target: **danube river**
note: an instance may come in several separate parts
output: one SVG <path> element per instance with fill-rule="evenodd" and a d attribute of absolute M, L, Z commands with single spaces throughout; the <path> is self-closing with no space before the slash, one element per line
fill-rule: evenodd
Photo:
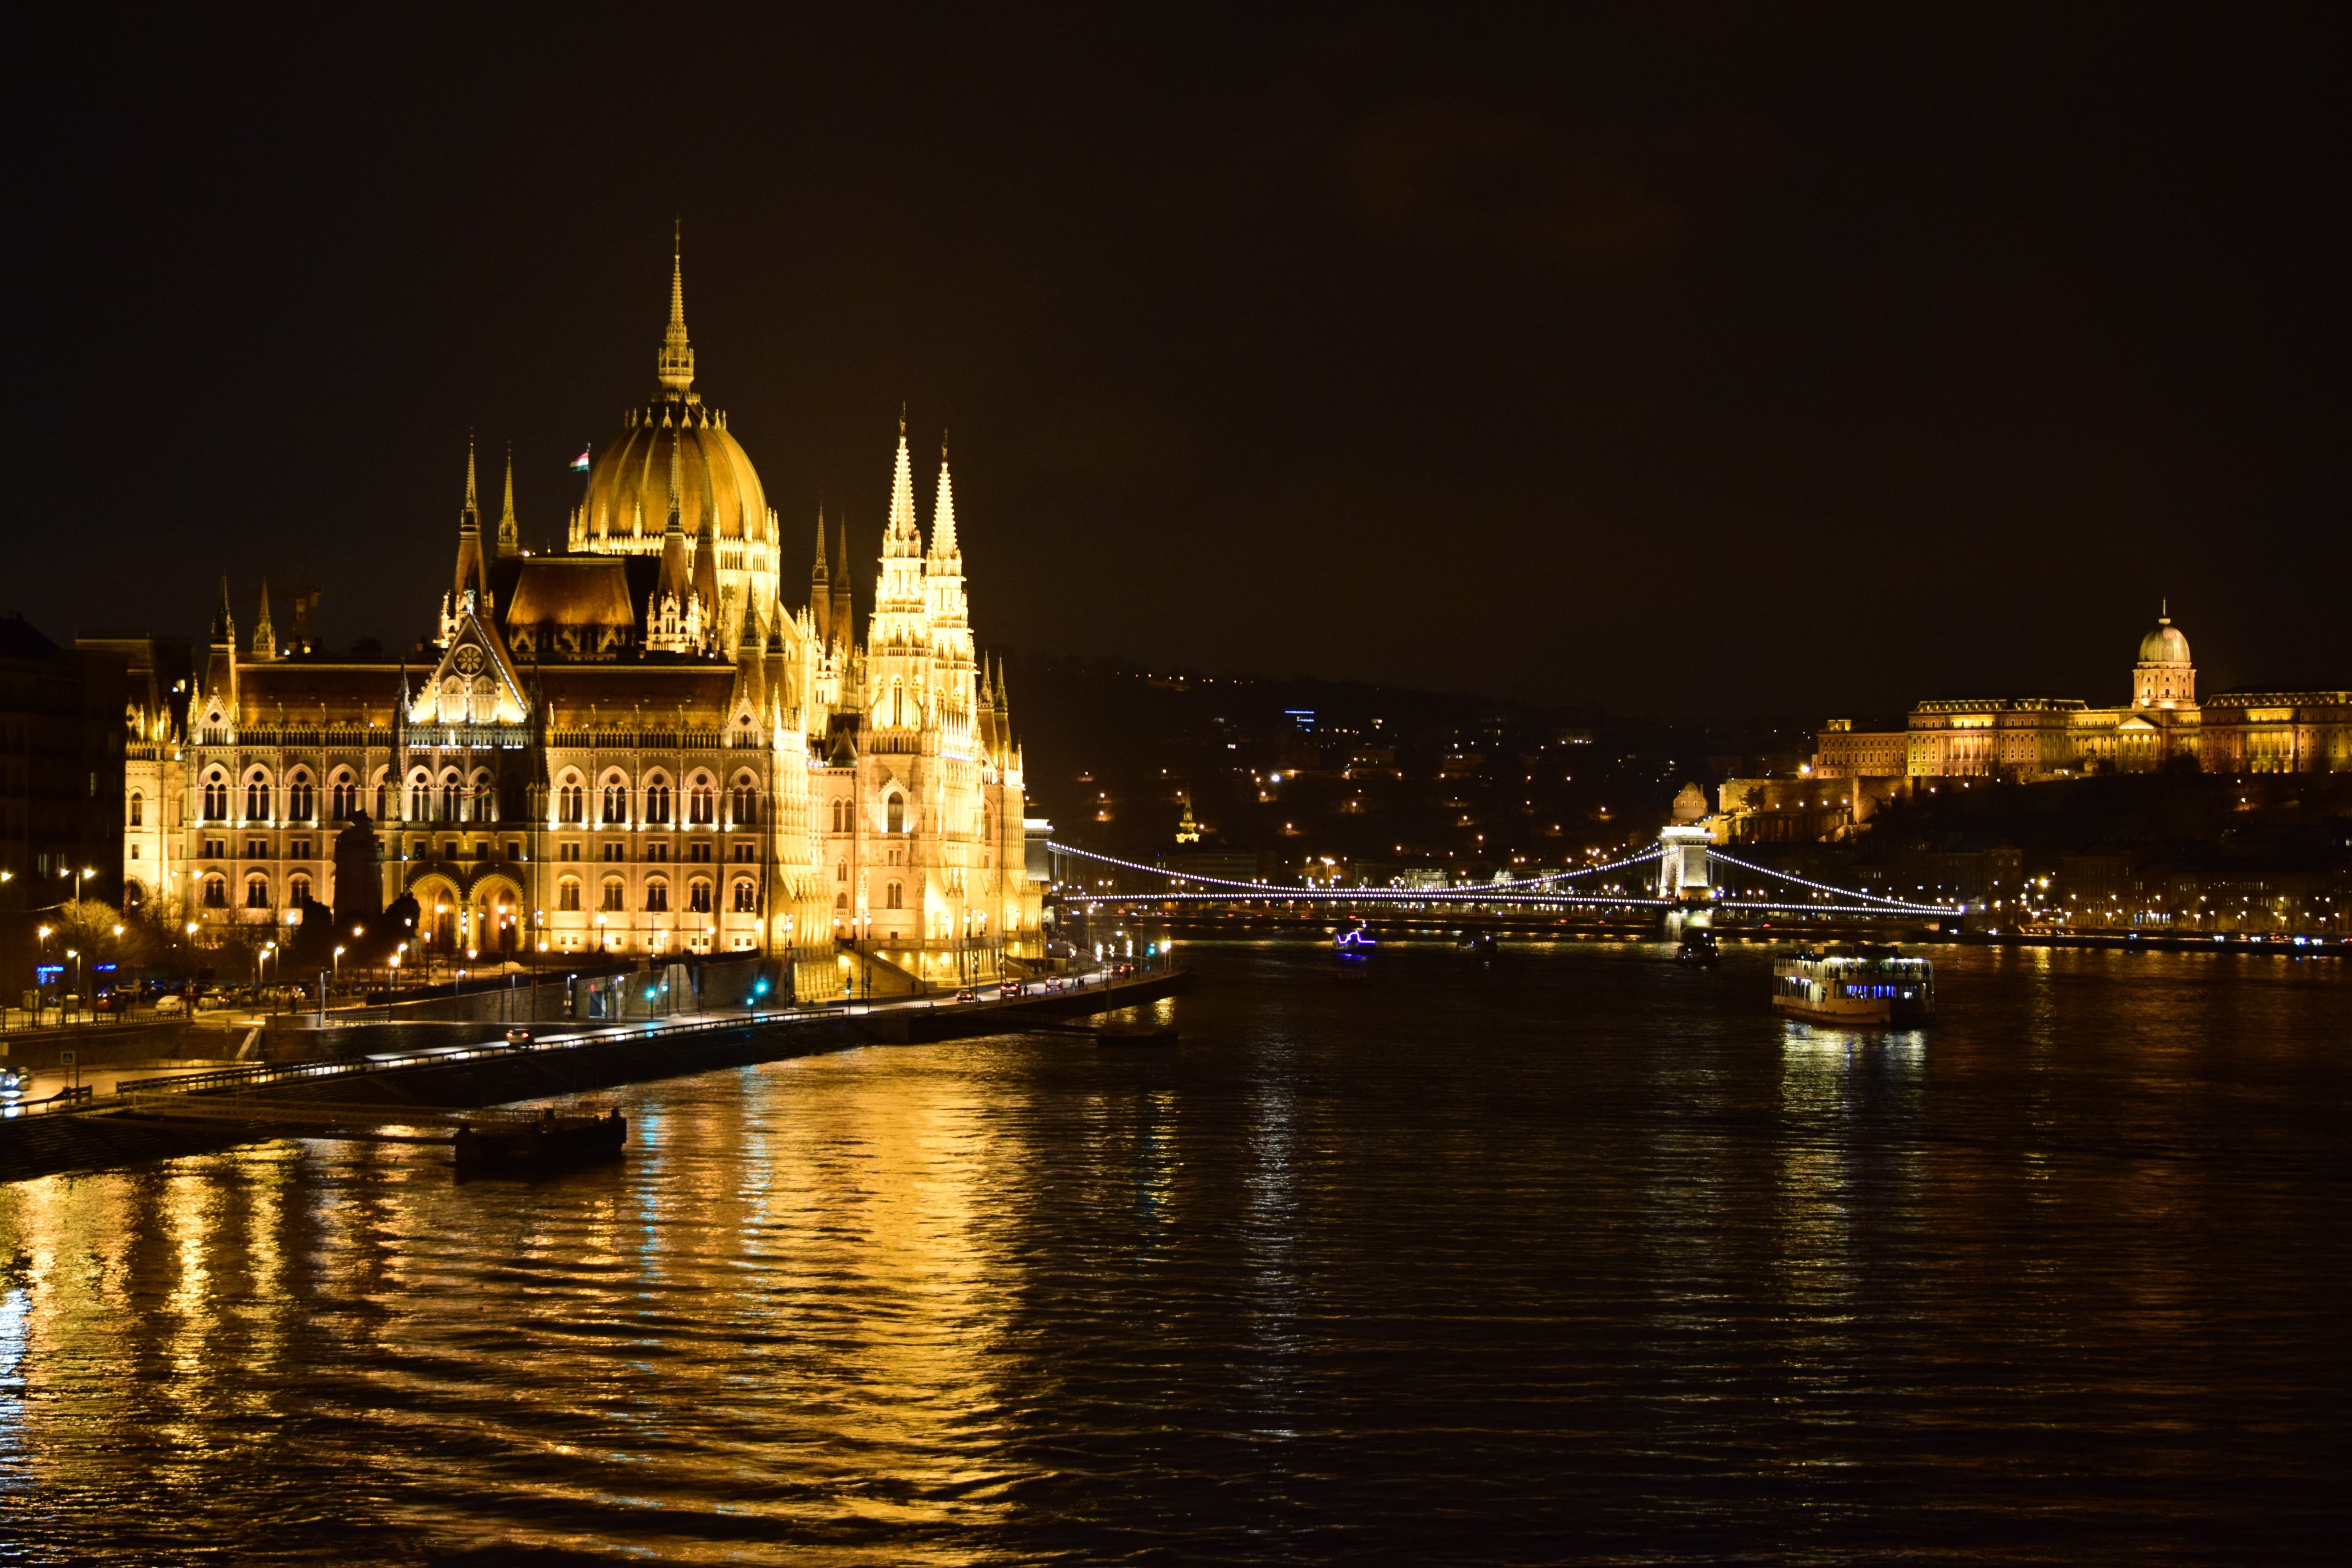
<path fill-rule="evenodd" d="M 2352 979 L 2340 961 L 1937 949 L 1945 1017 L 1928 1032 L 1855 1036 L 1782 1023 L 1765 1009 L 1769 957 L 1734 947 L 1717 972 L 1679 969 L 1661 946 L 1572 944 L 1476 963 L 1440 948 L 1391 948 L 1360 966 L 1307 947 L 1197 947 L 1180 1050 L 1104 1050 L 1066 1035 L 862 1049 L 621 1090 L 635 1142 L 626 1163 L 534 1184 L 452 1184 L 446 1148 L 284 1141 L 136 1170 L 0 1187 L 0 1562 L 1147 1563 L 2326 1560 L 2344 1547 L 2352 1299 Z"/>

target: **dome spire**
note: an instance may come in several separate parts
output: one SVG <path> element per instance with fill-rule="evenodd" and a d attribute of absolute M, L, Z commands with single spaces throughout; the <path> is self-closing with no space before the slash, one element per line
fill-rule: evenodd
<path fill-rule="evenodd" d="M 670 312 L 662 349 L 657 358 L 657 376 L 663 390 L 676 397 L 688 395 L 694 378 L 694 355 L 688 335 L 683 309 L 682 260 L 682 219 L 674 228 L 673 276 L 670 295 Z"/>

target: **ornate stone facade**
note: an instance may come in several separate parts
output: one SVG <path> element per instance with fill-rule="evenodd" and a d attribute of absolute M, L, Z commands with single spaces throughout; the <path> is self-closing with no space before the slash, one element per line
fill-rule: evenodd
<path fill-rule="evenodd" d="M 426 957 L 754 951 L 795 958 L 802 995 L 834 990 L 855 952 L 862 982 L 940 981 L 996 971 L 999 956 L 1037 952 L 1041 900 L 1025 870 L 1022 751 L 1013 741 L 1003 680 L 974 650 L 949 469 L 942 453 L 928 546 L 916 514 L 911 459 L 901 422 L 876 603 L 862 642 L 856 634 L 847 571 L 829 573 L 821 524 L 810 605 L 782 604 L 776 522 L 747 455 L 696 391 L 676 265 L 656 393 L 596 460 L 560 556 L 524 551 L 509 473 L 504 516 L 486 537 L 469 455 L 454 574 L 424 658 L 415 664 L 320 658 L 276 638 L 265 593 L 257 626 L 241 639 L 224 584 L 207 654 L 183 705 L 132 705 L 140 817 L 127 828 L 160 879 L 137 892 L 178 898 L 207 936 L 290 925 L 307 900 L 357 909 L 417 900 L 416 942 Z M 356 825 L 375 838 L 381 888 L 337 889 L 336 868 L 366 863 L 334 843 Z"/>
<path fill-rule="evenodd" d="M 2150 772 L 2168 766 L 2190 766 L 2215 773 L 2352 772 L 2352 690 L 2225 694 L 2199 702 L 2189 643 L 2167 616 L 2141 641 L 2127 706 L 2097 709 L 2078 699 L 2038 697 L 1929 700 L 1913 708 L 1905 731 L 1856 731 L 1849 720 L 1829 720 L 1820 735 L 1811 773 L 1819 777 L 1966 777 L 2056 778 L 2097 772 Z"/>

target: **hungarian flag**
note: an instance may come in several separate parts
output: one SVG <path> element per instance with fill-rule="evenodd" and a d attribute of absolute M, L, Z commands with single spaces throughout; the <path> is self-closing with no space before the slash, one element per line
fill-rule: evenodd
<path fill-rule="evenodd" d="M 584 447 L 583 450 L 569 465 L 572 471 L 587 472 L 592 467 L 590 447 Z"/>

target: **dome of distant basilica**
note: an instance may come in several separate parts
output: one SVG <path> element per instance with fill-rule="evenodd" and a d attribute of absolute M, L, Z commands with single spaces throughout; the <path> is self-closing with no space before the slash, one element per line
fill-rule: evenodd
<path fill-rule="evenodd" d="M 2191 660 L 2189 646 L 2184 635 L 2173 626 L 2168 616 L 2160 616 L 2158 626 L 2142 638 L 2137 659 L 2144 664 L 2189 665 Z"/>
<path fill-rule="evenodd" d="M 724 413 L 707 406 L 693 389 L 694 358 L 683 320 L 682 270 L 674 258 L 670 321 L 657 362 L 657 389 L 645 405 L 628 413 L 623 432 L 593 459 L 585 500 L 571 529 L 573 547 L 598 553 L 647 553 L 659 552 L 667 520 L 673 446 L 678 447 L 682 531 L 692 540 L 709 518 L 720 541 L 765 547 L 751 553 L 763 556 L 779 543 L 759 476 L 744 449 L 728 431 Z"/>

